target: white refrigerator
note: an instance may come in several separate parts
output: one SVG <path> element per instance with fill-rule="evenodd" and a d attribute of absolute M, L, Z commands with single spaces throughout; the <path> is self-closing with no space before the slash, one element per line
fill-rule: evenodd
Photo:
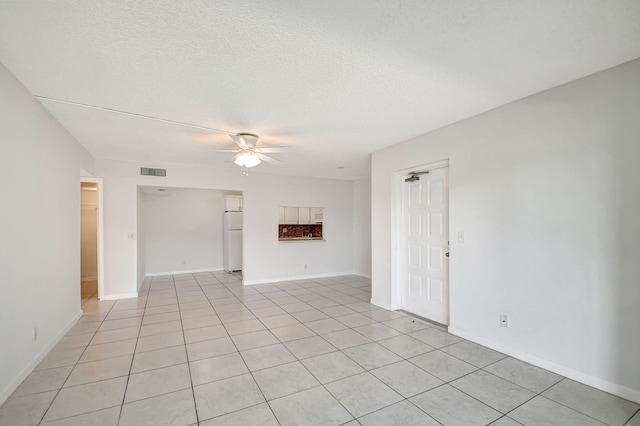
<path fill-rule="evenodd" d="M 226 272 L 242 271 L 242 212 L 236 211 L 226 211 L 224 214 L 223 227 L 223 267 Z"/>

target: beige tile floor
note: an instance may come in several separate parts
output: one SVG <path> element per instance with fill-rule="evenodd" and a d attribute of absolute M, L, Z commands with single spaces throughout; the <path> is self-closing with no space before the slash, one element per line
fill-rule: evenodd
<path fill-rule="evenodd" d="M 98 294 L 97 281 L 93 280 L 91 281 L 83 281 L 81 284 L 81 304 L 84 306 L 86 302 L 90 301 L 97 302 L 98 300 Z"/>
<path fill-rule="evenodd" d="M 243 287 L 239 277 L 218 272 L 156 277 L 146 281 L 138 298 L 106 302 L 98 301 L 90 284 L 82 287 L 84 316 L 0 408 L 0 425 L 30 425 L 342 425 L 591 425 L 640 426 L 640 406 L 530 365 L 447 333 L 444 329 L 399 312 L 386 311 L 370 304 L 370 281 L 355 275 Z"/>

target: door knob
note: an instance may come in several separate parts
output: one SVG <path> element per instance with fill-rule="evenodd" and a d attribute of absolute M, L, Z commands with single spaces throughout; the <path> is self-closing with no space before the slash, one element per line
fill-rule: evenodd
<path fill-rule="evenodd" d="M 445 255 L 446 257 L 450 257 L 450 253 L 448 251 Z"/>

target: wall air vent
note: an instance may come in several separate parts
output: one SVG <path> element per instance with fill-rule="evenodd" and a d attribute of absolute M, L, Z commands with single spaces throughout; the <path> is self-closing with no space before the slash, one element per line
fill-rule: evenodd
<path fill-rule="evenodd" d="M 142 167 L 144 168 L 141 168 L 141 175 L 146 176 L 153 176 L 166 177 L 166 169 L 146 168 Z"/>

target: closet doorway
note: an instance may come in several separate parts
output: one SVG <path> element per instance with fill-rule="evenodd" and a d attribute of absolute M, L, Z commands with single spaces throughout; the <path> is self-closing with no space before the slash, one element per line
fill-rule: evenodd
<path fill-rule="evenodd" d="M 101 180 L 94 178 L 82 178 L 80 184 L 80 296 L 82 309 L 93 311 L 102 297 L 102 262 L 101 237 L 102 233 L 101 206 L 102 195 Z"/>

